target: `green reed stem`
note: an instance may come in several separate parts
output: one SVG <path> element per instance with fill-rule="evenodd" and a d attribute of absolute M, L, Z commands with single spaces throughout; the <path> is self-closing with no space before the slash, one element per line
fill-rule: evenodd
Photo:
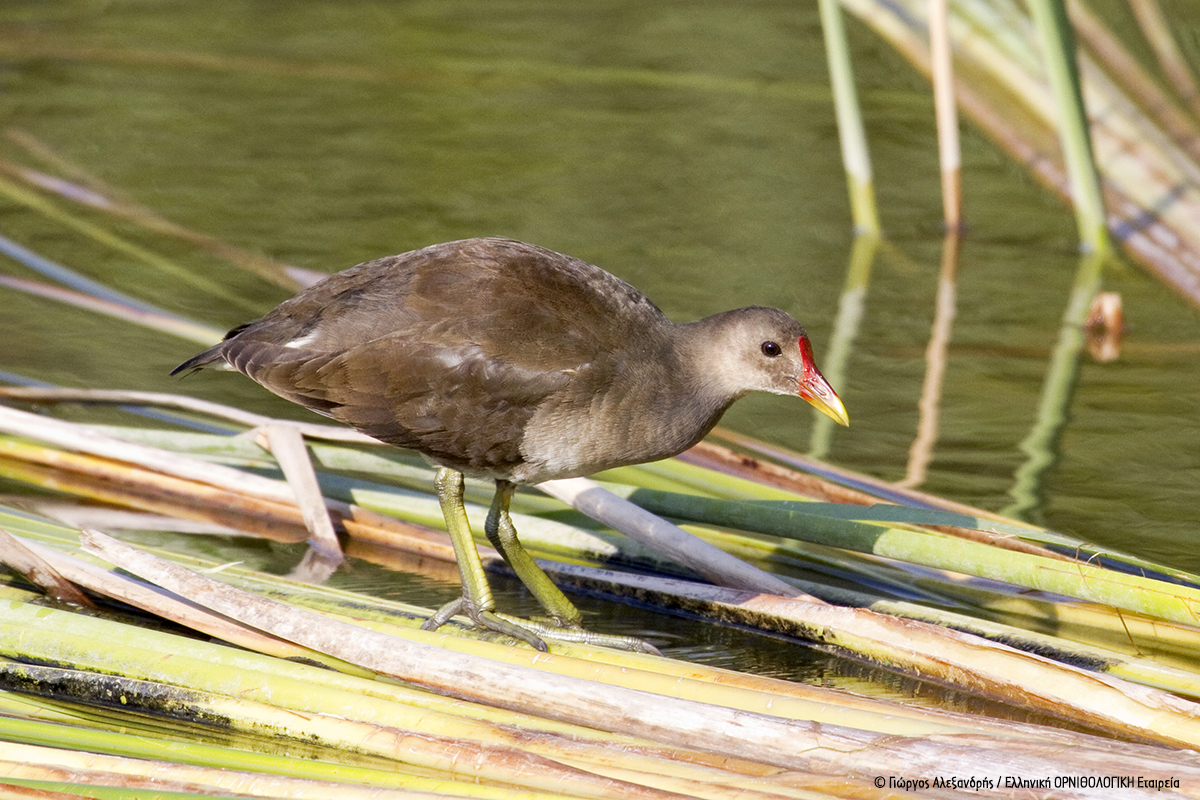
<path fill-rule="evenodd" d="M 871 164 L 854 79 L 844 22 L 838 0 L 820 0 L 819 6 L 834 97 L 839 135 L 848 184 L 853 222 L 857 232 L 879 234 L 880 224 L 875 199 Z"/>
<path fill-rule="evenodd" d="M 1063 0 L 1030 0 L 1029 4 L 1043 50 L 1046 67 L 1059 115 L 1059 132 L 1072 191 L 1082 246 L 1089 251 L 1106 254 L 1111 252 L 1104 205 L 1090 137 L 1088 119 L 1083 99 L 1075 53 L 1075 43 Z"/>

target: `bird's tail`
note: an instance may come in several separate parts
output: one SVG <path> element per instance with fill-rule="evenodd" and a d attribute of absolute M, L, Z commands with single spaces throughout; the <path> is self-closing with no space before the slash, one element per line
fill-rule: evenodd
<path fill-rule="evenodd" d="M 189 374 L 215 362 L 223 361 L 226 342 L 222 342 L 196 355 L 177 366 L 171 371 L 170 375 L 174 376 L 185 372 Z"/>

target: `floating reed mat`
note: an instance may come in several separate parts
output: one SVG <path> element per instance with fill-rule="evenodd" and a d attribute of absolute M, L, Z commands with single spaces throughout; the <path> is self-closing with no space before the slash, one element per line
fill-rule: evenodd
<path fill-rule="evenodd" d="M 968 775 L 999 758 L 1030 775 L 1083 770 L 1142 770 L 1166 759 L 1185 777 L 1200 764 L 1184 751 L 1114 743 L 1062 731 L 940 714 L 648 657 L 553 641 L 551 657 L 513 646 L 414 630 L 429 612 L 225 567 L 219 583 L 196 572 L 219 566 L 163 552 L 155 556 L 93 532 L 84 537 L 87 549 L 144 580 L 131 580 L 79 552 L 77 532 L 15 511 L 0 511 L 5 561 L 54 593 L 64 583 L 147 611 L 204 634 L 269 656 L 325 665 L 313 675 L 393 686 L 372 676 L 391 676 L 419 694 L 422 711 L 375 734 L 368 711 L 335 732 L 317 729 L 329 714 L 348 717 L 344 694 L 281 714 L 273 709 L 282 688 L 253 699 L 245 686 L 221 688 L 212 654 L 196 656 L 187 679 L 157 673 L 144 663 L 182 665 L 182 641 L 147 649 L 145 628 L 64 610 L 49 612 L 24 596 L 9 604 L 2 636 L 8 690 L 53 699 L 55 715 L 68 702 L 172 719 L 207 732 L 236 730 L 240 748 L 261 751 L 285 742 L 321 743 L 321 758 L 378 770 L 380 762 L 424 776 L 578 796 L 621 796 L 633 786 L 699 797 L 749 791 L 788 796 L 846 777 L 845 792 L 871 791 L 866 781 L 891 762 L 893 772 Z M 836 589 L 807 583 L 803 595 L 790 578 L 776 594 L 545 562 L 557 580 L 687 613 L 791 635 L 838 653 L 1054 715 L 1108 735 L 1194 751 L 1200 743 L 1198 706 L 1168 691 L 1197 695 L 1194 627 L 1153 617 L 1154 609 L 1116 613 L 1095 599 L 1087 603 L 1039 596 L 1048 613 L 1089 614 L 1120 626 L 1141 618 L 1175 648 L 1131 658 L 1104 647 L 973 618 L 1006 601 L 964 578 L 922 567 L 910 581 L 936 602 L 925 604 L 863 597 L 844 607 Z M 304 516 L 270 456 L 254 439 L 80 425 L 1 408 L 2 425 L 25 436 L 0 436 L 0 473 L 32 484 L 161 514 L 211 520 L 292 542 L 307 539 Z M 740 499 L 712 508 L 712 498 L 670 511 L 677 517 L 710 508 L 706 526 L 689 526 L 709 540 L 750 553 L 755 543 L 785 554 L 808 544 L 765 536 L 745 513 L 758 505 L 797 528 L 828 537 L 830 520 L 896 519 L 876 528 L 887 535 L 941 536 L 946 550 L 961 548 L 961 540 L 914 524 L 913 509 L 874 505 L 831 508 L 789 490 L 784 468 L 766 470 L 769 486 L 690 465 L 645 467 L 651 483 L 702 486 Z M 345 497 L 370 496 L 389 511 L 415 517 L 402 522 L 340 500 L 327 502 L 352 554 L 396 545 L 435 559 L 450 559 L 433 498 L 410 489 L 390 491 L 360 478 L 342 480 Z M 394 452 L 313 443 L 322 488 L 331 484 L 330 468 L 428 488 L 429 470 Z M 571 560 L 623 559 L 621 537 L 602 525 L 580 527 L 538 516 L 561 513 L 555 501 L 522 493 L 519 526 L 541 536 L 585 542 Z M 472 722 L 429 731 L 423 724 L 439 696 L 474 704 Z M 845 570 L 905 575 L 899 555 L 843 554 Z M 517 718 L 533 733 L 480 745 L 474 726 L 483 718 L 503 728 Z M 1090 566 L 995 547 L 998 559 L 1041 558 L 1058 573 L 1069 567 L 1094 583 Z M 630 750 L 616 736 L 638 741 L 637 752 L 670 762 L 612 765 L 610 749 Z M 593 743 L 587 756 L 534 746 L 550 734 Z M 1192 586 L 1157 580 L 1152 589 L 1187 605 Z M 944 626 L 950 625 L 1071 660 L 1068 665 Z M 978 520 L 972 524 L 1048 538 L 1033 528 Z M 112 434 L 194 448 L 191 454 L 122 440 Z M 40 732 L 4 736 L 31 745 L 62 741 Z M 940 526 L 970 520 L 940 512 L 929 519 Z M 633 560 L 655 563 L 650 538 Z M 116 757 L 133 757 L 124 741 L 104 751 Z M 72 639 L 71 624 L 101 626 Z M 613 486 L 632 498 L 651 489 Z M 641 468 L 612 475 L 633 481 Z M 124 666 L 141 647 L 140 667 Z M 655 488 L 656 501 L 680 499 Z M 963 614 L 941 608 L 950 597 Z M 825 511 L 816 526 L 808 509 Z M 837 548 L 814 545 L 832 559 Z M 250 705 L 232 710 L 230 697 Z M 452 765 L 434 756 L 451 751 Z"/>
<path fill-rule="evenodd" d="M 355 766 L 354 780 L 375 786 L 416 777 L 577 797 L 802 797 L 811 790 L 861 797 L 879 774 L 986 776 L 981 764 L 1029 775 L 1172 775 L 1192 797 L 1200 791 L 1200 758 L 1184 751 L 1118 742 L 1070 732 L 919 709 L 635 654 L 570 646 L 554 655 L 318 611 L 252 594 L 99 534 L 83 533 L 83 548 L 157 588 L 108 570 L 90 580 L 73 565 L 84 560 L 35 543 L 31 546 L 97 594 L 106 592 L 140 604 L 139 593 L 177 598 L 192 608 L 191 616 L 209 615 L 247 627 L 240 644 L 251 651 L 294 647 L 289 661 L 36 603 L 33 595 L 10 590 L 0 614 L 0 687 L 54 702 L 28 725 L 6 724 L 3 738 L 25 744 L 72 743 L 61 710 L 78 705 L 238 735 L 235 747 L 253 754 L 224 753 L 231 768 L 293 775 L 269 755 L 284 742 L 307 748 L 314 763 Z M 125 736 L 104 740 L 108 755 L 145 758 Z M 92 720 L 74 720 L 71 728 L 84 728 L 78 747 L 101 747 Z M 299 598 L 316 592 L 351 599 L 349 593 L 298 587 Z M 345 610 L 368 610 L 374 602 L 358 596 Z M 304 652 L 344 670 L 311 667 Z M 235 581 L 236 567 L 217 573 Z M 294 777 L 319 777 L 313 767 Z M 188 739 L 182 727 L 167 738 Z"/>

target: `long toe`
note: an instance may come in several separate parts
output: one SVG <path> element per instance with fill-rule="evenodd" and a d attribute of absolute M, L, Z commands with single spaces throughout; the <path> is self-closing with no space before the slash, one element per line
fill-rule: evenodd
<path fill-rule="evenodd" d="M 527 643 L 539 651 L 548 652 L 546 639 L 567 643 L 580 643 L 595 646 L 662 656 L 661 652 L 653 645 L 635 637 L 601 634 L 573 625 L 564 626 L 552 620 L 543 621 L 524 619 L 478 608 L 464 595 L 443 606 L 422 624 L 421 630 L 435 631 L 456 616 L 465 616 L 477 628 L 503 634 Z"/>
<path fill-rule="evenodd" d="M 460 614 L 466 616 L 475 627 L 507 635 L 527 643 L 539 651 L 547 652 L 548 648 L 545 642 L 535 633 L 531 624 L 524 624 L 525 621 L 512 618 L 505 618 L 489 610 L 480 608 L 465 595 L 443 606 L 421 625 L 422 630 L 433 631 L 438 629 L 453 617 Z"/>
<path fill-rule="evenodd" d="M 563 625 L 551 620 L 534 620 L 522 619 L 500 614 L 495 614 L 517 625 L 522 626 L 538 637 L 566 643 L 578 643 L 601 647 L 662 656 L 661 652 L 652 644 L 636 637 L 604 634 L 594 632 L 577 625 Z"/>

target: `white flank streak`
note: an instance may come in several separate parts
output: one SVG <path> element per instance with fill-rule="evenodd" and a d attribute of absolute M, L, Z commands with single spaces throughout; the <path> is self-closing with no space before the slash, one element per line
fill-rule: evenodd
<path fill-rule="evenodd" d="M 283 347 L 294 348 L 303 348 L 314 342 L 317 338 L 318 332 L 314 330 L 303 336 L 286 343 Z"/>

